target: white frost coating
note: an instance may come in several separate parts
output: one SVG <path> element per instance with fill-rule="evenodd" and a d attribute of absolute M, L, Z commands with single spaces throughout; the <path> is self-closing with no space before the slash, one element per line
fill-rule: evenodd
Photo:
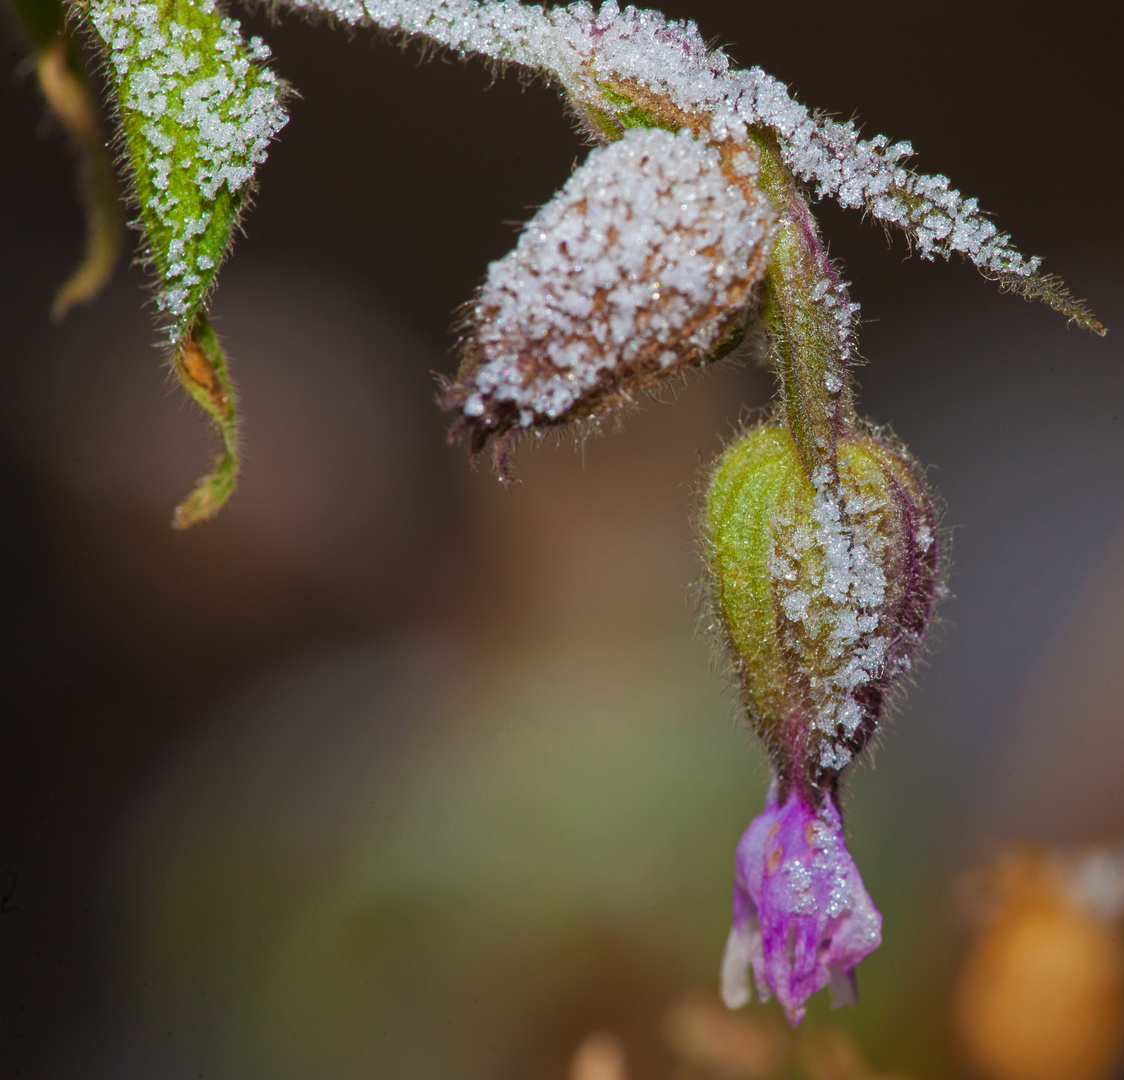
<path fill-rule="evenodd" d="M 856 358 L 856 326 L 861 308 L 858 303 L 850 300 L 847 290 L 849 283 L 840 280 L 826 259 L 819 265 L 820 274 L 814 282 L 808 282 L 806 298 L 815 305 L 815 325 L 830 334 L 835 340 L 829 351 L 833 358 L 831 365 L 823 373 L 823 383 L 829 394 L 836 395 L 843 390 L 845 383 L 844 374 Z M 833 406 L 828 404 L 824 416 L 830 423 Z M 815 435 L 816 444 L 823 448 L 822 435 Z"/>
<path fill-rule="evenodd" d="M 117 76 L 121 109 L 127 118 L 141 116 L 146 122 L 136 125 L 144 139 L 145 167 L 156 191 L 141 210 L 155 217 L 162 230 L 150 230 L 149 243 L 158 244 L 166 236 L 166 251 L 154 253 L 165 278 L 158 306 L 178 319 L 188 313 L 192 298 L 192 287 L 204 282 L 183 257 L 185 241 L 204 232 L 212 218 L 209 209 L 193 220 L 173 211 L 181 200 L 169 191 L 174 179 L 188 173 L 202 200 L 213 201 L 224 186 L 233 195 L 250 182 L 256 166 L 265 160 L 267 145 L 288 119 L 280 103 L 282 85 L 270 70 L 250 65 L 268 59 L 269 49 L 259 37 L 243 43 L 238 22 L 228 18 L 221 20 L 217 40 L 204 44 L 201 28 L 176 22 L 175 9 L 162 20 L 159 5 L 138 0 L 92 0 L 88 18 L 109 50 L 109 61 Z M 203 272 L 214 269 L 215 259 L 201 254 L 194 263 Z M 205 15 L 214 10 L 213 1 L 198 6 Z M 206 64 L 199 48 L 210 50 Z M 185 139 L 193 144 L 185 157 Z M 214 71 L 216 56 L 224 66 Z"/>
<path fill-rule="evenodd" d="M 562 189 L 528 224 L 514 250 L 491 266 L 474 311 L 475 334 L 470 346 L 477 359 L 462 412 L 476 418 L 502 404 L 524 426 L 563 418 L 586 394 L 624 382 L 636 367 L 662 370 L 685 358 L 702 357 L 716 345 L 730 313 L 749 302 L 751 288 L 764 271 L 773 211 L 753 186 L 757 165 L 748 153 L 734 153 L 724 173 L 718 149 L 696 140 L 687 130 L 675 135 L 660 129 L 634 129 L 618 142 L 594 150 Z"/>
<path fill-rule="evenodd" d="M 782 608 L 796 638 L 794 652 L 799 656 L 811 643 L 816 651 L 816 677 L 809 679 L 813 700 L 812 725 L 823 735 L 819 760 L 820 768 L 840 770 L 852 760 L 845 741 L 854 736 L 866 712 L 854 695 L 863 685 L 895 673 L 888 670 L 890 638 L 879 632 L 889 586 L 882 568 L 890 541 L 881 528 L 884 516 L 893 509 L 873 496 L 840 498 L 839 485 L 824 466 L 813 477 L 814 494 L 809 525 L 781 519 L 775 524 L 767 567 Z M 813 549 L 819 557 L 807 557 Z"/>
<path fill-rule="evenodd" d="M 838 123 L 811 112 L 792 98 L 784 86 L 758 68 L 731 71 L 729 59 L 721 50 L 708 50 L 694 23 L 668 20 L 658 12 L 628 7 L 621 11 L 614 0 L 606 0 L 598 11 L 585 2 L 552 9 L 512 2 L 478 3 L 473 0 L 286 0 L 296 10 L 326 12 L 350 25 L 369 24 L 407 35 L 419 34 L 462 55 L 470 53 L 531 68 L 554 77 L 578 104 L 611 111 L 596 81 L 608 78 L 632 80 L 684 110 L 708 117 L 714 139 L 745 138 L 744 125 L 766 126 L 778 135 L 782 156 L 797 177 L 815 186 L 818 196 L 833 196 L 845 207 L 863 209 L 876 219 L 906 230 L 923 259 L 959 251 L 986 272 L 1030 278 L 1037 272 L 1040 260 L 1021 256 L 970 199 L 964 200 L 945 177 L 916 174 L 900 163 L 914 153 L 909 142 L 890 143 L 883 135 L 863 141 L 852 123 Z"/>

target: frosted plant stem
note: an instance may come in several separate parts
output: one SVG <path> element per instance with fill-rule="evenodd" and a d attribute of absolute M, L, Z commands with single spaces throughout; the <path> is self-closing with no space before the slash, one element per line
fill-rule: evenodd
<path fill-rule="evenodd" d="M 768 131 L 749 129 L 750 140 L 757 150 L 760 186 L 778 212 L 772 257 L 765 277 L 760 314 L 768 329 L 781 383 L 784 418 L 796 445 L 805 471 L 811 480 L 825 464 L 831 477 L 837 474 L 836 446 L 839 429 L 850 418 L 852 407 L 847 378 L 853 351 L 853 320 L 859 306 L 850 301 L 845 285 L 826 254 L 813 219 L 793 177 L 782 160 L 775 138 Z"/>

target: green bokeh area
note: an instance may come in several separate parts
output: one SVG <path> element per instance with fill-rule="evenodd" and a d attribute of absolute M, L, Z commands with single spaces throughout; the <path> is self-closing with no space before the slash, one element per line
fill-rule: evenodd
<path fill-rule="evenodd" d="M 144 258 L 150 259 L 159 281 L 159 306 L 172 319 L 175 338 L 187 331 L 211 289 L 251 187 L 252 167 L 264 157 L 264 145 L 284 121 L 279 102 L 282 87 L 271 72 L 254 64 L 234 25 L 213 3 L 176 0 L 160 5 L 110 1 L 91 5 L 88 18 L 108 52 L 107 72 L 115 78 L 114 95 L 135 196 L 145 234 Z"/>
<path fill-rule="evenodd" d="M 32 47 L 37 51 L 46 45 L 55 37 L 63 32 L 65 21 L 61 0 L 11 0 L 11 5 Z"/>
<path fill-rule="evenodd" d="M 768 774 L 744 731 L 734 726 L 730 697 L 697 659 L 657 647 L 651 654 L 626 650 L 613 667 L 587 653 L 519 658 L 483 679 L 461 677 L 410 656 L 362 655 L 298 673 L 260 698 L 248 727 L 245 704 L 225 717 L 160 800 L 141 815 L 157 845 L 137 848 L 127 908 L 137 991 L 157 1030 L 171 1024 L 181 1040 L 191 1027 L 218 1075 L 250 1077 L 425 1077 L 434 1080 L 525 1074 L 540 1054 L 564 1060 L 589 1029 L 609 1025 L 638 1047 L 657 1043 L 659 1016 L 685 988 L 714 988 L 727 929 L 734 846 L 763 799 Z M 543 1048 L 544 1031 L 564 1045 Z"/>
<path fill-rule="evenodd" d="M 686 993 L 714 995 L 729 921 L 734 852 L 742 831 L 763 805 L 769 770 L 735 715 L 731 692 L 706 669 L 704 658 L 657 636 L 600 657 L 581 647 L 520 655 L 476 673 L 424 649 L 375 647 L 333 655 L 269 677 L 216 712 L 211 729 L 137 812 L 120 907 L 136 1013 L 167 1048 L 167 1066 L 199 1065 L 207 1076 L 279 1080 L 385 1077 L 448 1080 L 565 1075 L 559 1069 L 590 1031 L 613 1030 L 627 1045 L 631 1076 L 677 1076 L 661 1028 L 668 1009 Z M 912 1063 L 911 1044 L 941 1072 L 941 1054 L 917 1037 L 918 1014 L 930 1021 L 947 986 L 917 953 L 922 944 L 948 945 L 917 906 L 919 884 L 879 821 L 891 816 L 865 798 L 854 823 L 860 864 L 883 913 L 894 950 L 877 952 L 858 973 L 864 1005 L 832 1014 L 827 993 L 815 997 L 799 1038 L 823 1025 L 852 1027 L 875 1065 Z M 783 1024 L 777 1005 L 753 1003 L 746 1015 Z"/>

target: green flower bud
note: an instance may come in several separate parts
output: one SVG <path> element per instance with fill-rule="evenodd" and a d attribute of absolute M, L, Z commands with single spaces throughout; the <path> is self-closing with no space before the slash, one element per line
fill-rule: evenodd
<path fill-rule="evenodd" d="M 773 757 L 784 789 L 796 783 L 816 792 L 834 789 L 840 773 L 876 731 L 886 696 L 895 678 L 907 670 L 921 640 L 940 584 L 940 550 L 937 538 L 937 513 L 919 470 L 903 450 L 871 434 L 848 427 L 839 433 L 837 473 L 822 465 L 810 479 L 789 431 L 768 423 L 745 433 L 721 456 L 711 476 L 704 515 L 710 589 L 716 624 L 728 647 L 749 716 Z"/>

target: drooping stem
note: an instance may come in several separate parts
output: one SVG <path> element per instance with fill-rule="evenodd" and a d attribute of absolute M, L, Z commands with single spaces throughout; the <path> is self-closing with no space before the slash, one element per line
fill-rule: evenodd
<path fill-rule="evenodd" d="M 172 361 L 176 375 L 187 394 L 205 410 L 219 437 L 221 445 L 210 472 L 200 479 L 191 493 L 176 509 L 172 522 L 176 529 L 185 529 L 214 516 L 230 497 L 236 485 L 239 467 L 239 426 L 235 394 L 223 348 L 204 311 L 200 311 L 190 333 L 176 346 Z"/>
<path fill-rule="evenodd" d="M 86 213 L 86 245 L 82 262 L 57 291 L 52 307 L 52 318 L 60 319 L 74 304 L 92 301 L 111 277 L 124 242 L 124 219 L 111 159 L 75 44 L 68 33 L 60 32 L 37 49 L 36 71 L 40 87 L 52 110 L 70 136 L 79 156 L 79 186 Z"/>
<path fill-rule="evenodd" d="M 774 246 L 762 293 L 761 316 L 769 331 L 781 381 L 784 418 L 796 444 L 805 471 L 811 479 L 826 465 L 831 475 L 835 476 L 837 435 L 852 417 L 852 403 L 847 373 L 854 350 L 854 314 L 858 311 L 824 248 L 815 223 L 793 177 L 781 158 L 776 138 L 765 129 L 750 128 L 748 135 L 758 154 L 759 182 L 778 212 Z"/>

